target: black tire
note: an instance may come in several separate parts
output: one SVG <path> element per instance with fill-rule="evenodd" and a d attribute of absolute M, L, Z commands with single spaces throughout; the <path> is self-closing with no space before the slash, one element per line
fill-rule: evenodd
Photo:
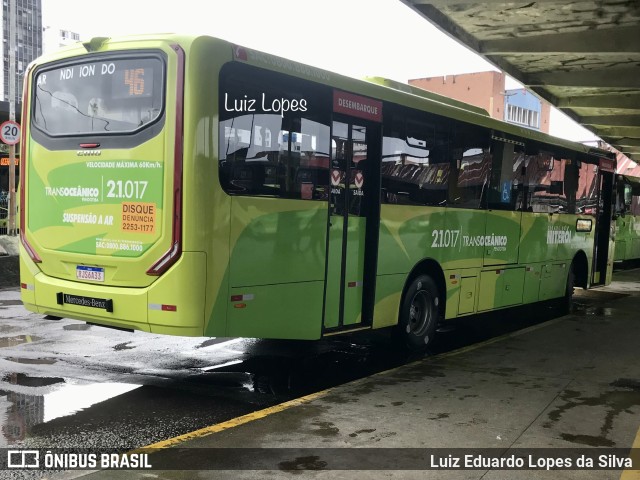
<path fill-rule="evenodd" d="M 568 314 L 572 311 L 574 289 L 575 287 L 575 266 L 573 261 L 569 267 L 566 284 L 565 293 L 562 305 L 563 313 Z"/>
<path fill-rule="evenodd" d="M 401 304 L 397 334 L 397 338 L 403 347 L 413 352 L 423 352 L 432 343 L 441 314 L 443 310 L 438 289 L 432 278 L 426 275 L 420 275 L 413 280 L 405 292 Z"/>

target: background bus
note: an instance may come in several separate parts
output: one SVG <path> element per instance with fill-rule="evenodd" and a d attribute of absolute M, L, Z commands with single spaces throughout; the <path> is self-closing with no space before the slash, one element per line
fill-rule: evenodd
<path fill-rule="evenodd" d="M 570 300 L 574 286 L 590 287 L 610 281 L 613 247 L 610 238 L 614 161 L 610 154 L 488 118 L 485 114 L 426 94 L 414 95 L 372 82 L 359 81 L 211 38 L 167 35 L 90 41 L 40 59 L 30 70 L 23 104 L 21 262 L 22 299 L 27 308 L 45 314 L 82 319 L 101 325 L 178 335 L 314 339 L 345 332 L 393 326 L 409 347 L 421 348 L 432 339 L 438 321 L 555 298 Z"/>
<path fill-rule="evenodd" d="M 615 225 L 616 229 L 615 244 L 615 261 L 624 262 L 640 259 L 640 178 L 623 175 L 616 175 Z"/>

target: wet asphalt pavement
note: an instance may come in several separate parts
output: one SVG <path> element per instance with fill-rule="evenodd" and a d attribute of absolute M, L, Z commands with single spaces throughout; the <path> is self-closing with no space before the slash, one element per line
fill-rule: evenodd
<path fill-rule="evenodd" d="M 0 290 L 0 417 L 0 447 L 43 448 L 106 448 L 133 449 L 214 424 L 297 397 L 398 366 L 416 359 L 392 348 L 387 333 L 317 342 L 304 342 L 217 338 L 187 338 L 125 332 L 103 328 L 68 319 L 50 319 L 26 311 L 21 305 L 18 289 Z M 553 305 L 509 310 L 493 316 L 476 317 L 441 331 L 438 342 L 428 355 L 436 355 L 552 319 L 561 314 Z M 574 314 L 597 315 L 603 301 L 615 300 L 617 294 L 589 291 L 577 297 Z"/>

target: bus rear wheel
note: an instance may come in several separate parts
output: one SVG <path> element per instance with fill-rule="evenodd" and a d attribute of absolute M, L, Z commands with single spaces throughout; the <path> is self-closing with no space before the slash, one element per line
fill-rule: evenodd
<path fill-rule="evenodd" d="M 397 336 L 403 346 L 413 352 L 423 352 L 433 340 L 438 322 L 440 318 L 440 298 L 437 286 L 431 277 L 424 275 L 420 275 L 413 280 L 405 292 L 401 305 L 399 323 L 397 329 Z"/>

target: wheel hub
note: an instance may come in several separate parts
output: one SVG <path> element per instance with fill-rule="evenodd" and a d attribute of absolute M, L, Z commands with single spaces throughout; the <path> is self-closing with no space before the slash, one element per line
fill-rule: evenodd
<path fill-rule="evenodd" d="M 433 317 L 432 310 L 435 304 L 428 292 L 420 290 L 414 296 L 411 303 L 409 313 L 409 323 L 407 326 L 407 332 L 417 336 L 422 336 L 429 327 Z"/>

